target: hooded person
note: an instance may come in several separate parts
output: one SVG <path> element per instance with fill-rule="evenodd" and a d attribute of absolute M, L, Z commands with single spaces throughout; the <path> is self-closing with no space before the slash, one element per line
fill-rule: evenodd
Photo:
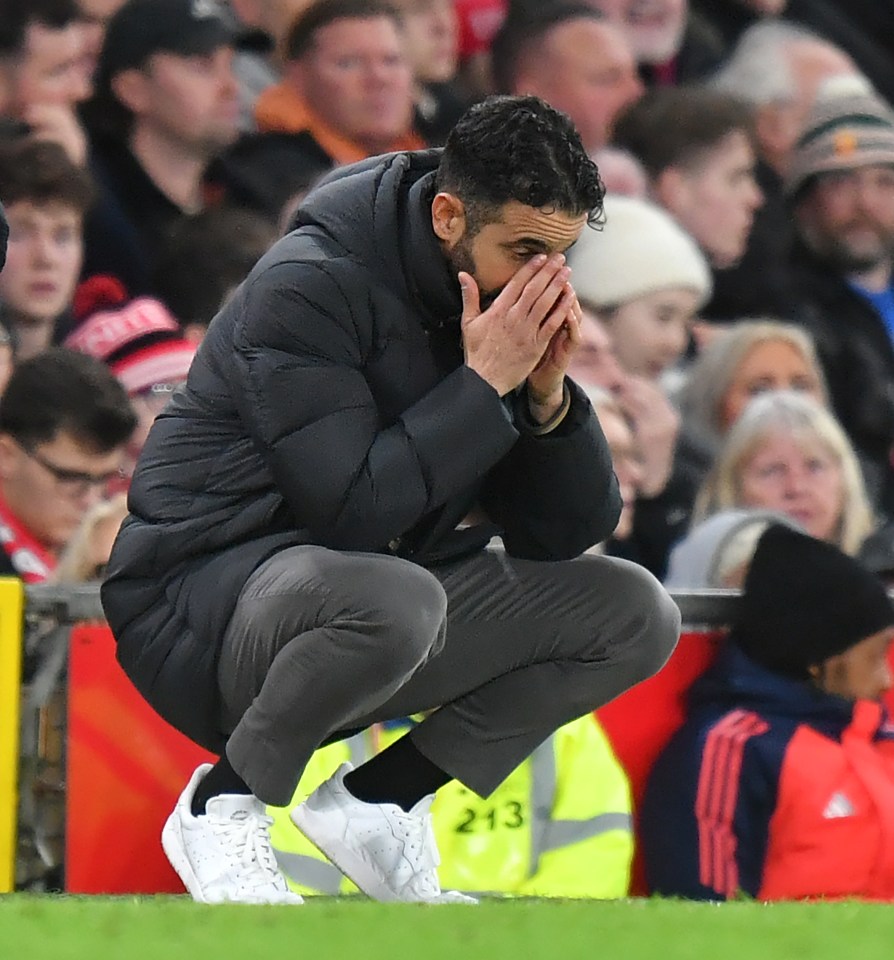
<path fill-rule="evenodd" d="M 782 525 L 772 523 L 758 540 L 727 641 L 716 662 L 691 690 L 687 719 L 653 766 L 642 809 L 642 837 L 648 883 L 653 892 L 696 899 L 725 900 L 744 894 L 764 900 L 855 898 L 894 901 L 894 827 L 887 812 L 894 808 L 894 730 L 880 701 L 891 685 L 889 654 L 894 631 L 894 609 L 882 583 L 864 565 L 832 545 Z"/>
<path fill-rule="evenodd" d="M 674 547 L 669 557 L 668 570 L 664 583 L 668 590 L 680 590 L 740 587 L 743 568 L 753 553 L 758 540 L 771 524 L 779 523 L 798 530 L 802 529 L 793 521 L 780 513 L 757 509 L 730 509 L 711 516 L 694 526 L 686 537 Z"/>

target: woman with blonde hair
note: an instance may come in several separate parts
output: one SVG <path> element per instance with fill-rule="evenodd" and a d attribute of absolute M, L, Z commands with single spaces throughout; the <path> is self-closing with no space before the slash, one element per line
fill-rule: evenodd
<path fill-rule="evenodd" d="M 770 392 L 754 398 L 728 432 L 714 464 L 696 498 L 692 523 L 730 508 L 758 508 L 777 511 L 797 522 L 809 535 L 833 543 L 845 552 L 854 555 L 875 524 L 861 471 L 850 441 L 832 414 L 807 393 L 788 390 Z"/>
<path fill-rule="evenodd" d="M 679 397 L 679 406 L 683 423 L 680 455 L 691 460 L 694 470 L 699 462 L 703 473 L 710 466 L 727 432 L 753 397 L 770 390 L 792 390 L 807 393 L 824 405 L 828 405 L 827 389 L 812 338 L 803 328 L 767 318 L 740 321 L 713 339 L 692 365 Z"/>
<path fill-rule="evenodd" d="M 726 433 L 752 397 L 768 390 L 788 389 L 805 392 L 824 405 L 827 400 L 825 383 L 812 340 L 803 328 L 769 319 L 741 320 L 715 336 L 693 364 L 677 401 L 681 418 L 681 428 L 675 445 L 672 477 L 664 491 L 639 509 L 640 523 L 643 527 L 647 518 L 651 530 L 656 532 L 650 544 L 651 570 L 664 579 L 667 557 L 672 545 L 685 535 L 695 496 L 712 465 Z"/>

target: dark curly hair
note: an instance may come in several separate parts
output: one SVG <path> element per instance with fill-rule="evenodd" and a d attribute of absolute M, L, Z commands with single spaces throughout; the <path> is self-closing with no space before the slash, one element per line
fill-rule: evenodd
<path fill-rule="evenodd" d="M 597 166 L 589 157 L 571 120 L 539 98 L 532 96 L 494 96 L 475 104 L 463 115 L 449 135 L 437 172 L 436 189 L 456 195 L 464 204 L 468 232 L 473 236 L 484 224 L 495 221 L 498 209 L 512 200 L 538 209 L 551 208 L 576 216 L 586 214 L 591 226 L 602 222 L 604 189 Z"/>

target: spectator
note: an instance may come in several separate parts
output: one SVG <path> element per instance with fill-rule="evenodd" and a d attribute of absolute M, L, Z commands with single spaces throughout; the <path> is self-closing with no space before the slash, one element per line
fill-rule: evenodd
<path fill-rule="evenodd" d="M 568 115 L 576 126 L 587 149 L 591 154 L 609 144 L 615 118 L 640 96 L 643 89 L 629 45 L 622 33 L 586 4 L 545 5 L 538 13 L 509 17 L 494 40 L 492 48 L 493 76 L 498 90 L 503 93 L 536 95 Z"/>
<path fill-rule="evenodd" d="M 725 0 L 721 4 L 714 0 L 691 0 L 695 9 L 716 28 L 731 46 L 745 29 L 757 22 L 781 16 L 816 33 L 846 52 L 867 76 L 872 84 L 890 102 L 894 97 L 894 76 L 891 69 L 891 58 L 894 51 L 894 11 L 888 3 L 875 0 L 847 0 L 846 4 L 830 0 Z"/>
<path fill-rule="evenodd" d="M 393 8 L 380 0 L 317 0 L 296 20 L 286 39 L 284 50 L 285 64 L 282 83 L 267 89 L 258 99 L 256 117 L 260 131 L 281 131 L 299 136 L 306 152 L 315 157 L 322 156 L 332 165 L 346 164 L 392 150 L 417 149 L 425 144 L 413 129 L 413 73 L 405 53 L 401 19 Z"/>
<path fill-rule="evenodd" d="M 459 49 L 460 65 L 458 80 L 466 99 L 475 102 L 498 91 L 493 79 L 490 51 L 493 40 L 505 20 L 509 5 L 508 0 L 454 0 L 459 27 Z"/>
<path fill-rule="evenodd" d="M 770 320 L 743 320 L 719 334 L 690 366 L 678 401 L 683 423 L 677 457 L 680 472 L 685 475 L 693 497 L 715 459 L 727 433 L 753 397 L 772 390 L 803 391 L 825 406 L 828 400 L 824 379 L 812 339 L 803 328 Z"/>
<path fill-rule="evenodd" d="M 594 717 L 590 714 L 565 725 L 553 734 L 485 800 L 455 782 L 439 790 L 432 808 L 432 823 L 441 856 L 439 871 L 444 883 L 466 892 L 535 897 L 588 898 L 621 898 L 628 894 L 633 845 L 631 800 L 628 778 L 614 755 L 611 744 Z M 271 831 L 271 842 L 291 888 L 301 894 L 337 894 L 357 891 L 292 825 L 286 808 L 267 808 L 274 821 Z M 312 758 L 292 801 L 297 805 L 346 760 L 358 764 L 381 751 L 414 726 L 413 721 L 399 720 L 382 724 L 342 742 L 322 748 Z"/>
<path fill-rule="evenodd" d="M 783 21 L 770 20 L 753 25 L 742 35 L 728 62 L 711 78 L 711 89 L 742 98 L 754 110 L 754 130 L 759 159 L 754 173 L 766 202 L 756 213 L 747 249 L 739 264 L 717 273 L 717 286 L 708 312 L 712 320 L 734 320 L 741 316 L 767 314 L 782 317 L 797 316 L 797 305 L 789 256 L 793 235 L 791 214 L 783 198 L 783 178 L 821 83 L 831 77 L 857 73 L 857 67 L 843 51 L 802 27 Z"/>
<path fill-rule="evenodd" d="M 612 394 L 620 393 L 628 377 L 620 365 L 611 339 L 598 315 L 582 305 L 582 314 L 581 343 L 569 367 L 569 375 L 585 389 L 596 388 Z"/>
<path fill-rule="evenodd" d="M 10 227 L 7 265 L 0 275 L 0 308 L 18 359 L 27 359 L 43 351 L 52 343 L 57 325 L 70 308 L 81 266 L 83 253 L 83 219 L 94 198 L 94 187 L 86 171 L 73 163 L 63 149 L 56 143 L 22 140 L 0 151 L 0 198 L 5 204 Z"/>
<path fill-rule="evenodd" d="M 179 224 L 164 255 L 159 261 L 154 283 L 160 298 L 178 321 L 186 337 L 196 342 L 201 341 L 212 319 L 257 262 L 279 236 L 269 223 L 261 217 L 246 210 L 222 207 L 208 210 Z"/>
<path fill-rule="evenodd" d="M 717 512 L 734 507 L 751 507 L 779 511 L 802 525 L 808 534 L 830 542 L 853 555 L 873 527 L 873 519 L 858 461 L 846 436 L 834 417 L 811 397 L 795 391 L 773 391 L 753 399 L 728 433 L 713 466 L 697 496 L 693 516 L 694 524 Z"/>
<path fill-rule="evenodd" d="M 415 128 L 427 143 L 441 146 L 466 107 L 465 100 L 458 95 L 454 82 L 458 66 L 458 22 L 453 0 L 394 0 L 393 5 L 401 14 L 408 54 L 414 78 Z"/>
<path fill-rule="evenodd" d="M 674 458 L 679 419 L 662 388 L 662 377 L 677 363 L 686 348 L 693 314 L 709 295 L 711 279 L 708 264 L 693 240 L 662 210 L 650 202 L 623 197 L 608 197 L 605 202 L 606 224 L 603 230 L 583 235 L 568 256 L 574 271 L 575 287 L 583 305 L 594 312 L 611 337 L 613 348 L 625 375 L 617 393 L 633 429 L 642 469 L 633 536 L 627 537 L 622 550 L 619 537 L 611 549 L 638 562 L 660 576 L 673 533 L 667 516 L 678 510 Z"/>
<path fill-rule="evenodd" d="M 27 583 L 41 582 L 53 573 L 59 553 L 72 537 L 87 510 L 101 498 L 106 487 L 119 476 L 125 445 L 137 422 L 123 388 L 101 362 L 61 348 L 56 348 L 18 364 L 0 401 L 0 524 L 2 528 L 0 562 L 7 574 L 19 576 Z"/>
<path fill-rule="evenodd" d="M 756 209 L 762 204 L 762 195 L 754 179 L 755 154 L 750 110 L 737 100 L 708 90 L 682 87 L 651 91 L 620 118 L 616 128 L 616 142 L 631 151 L 643 164 L 649 177 L 651 196 L 672 215 L 696 241 L 716 270 L 732 266 L 744 256 Z"/>
<path fill-rule="evenodd" d="M 78 326 L 66 337 L 65 346 L 98 359 L 107 364 L 126 390 L 137 419 L 136 428 L 129 438 L 122 470 L 123 485 L 128 481 L 153 423 L 178 387 L 185 382 L 196 348 L 194 343 L 183 338 L 180 325 L 160 301 L 144 297 L 128 302 L 126 291 L 112 279 L 96 277 L 85 283 L 78 297 L 80 314 Z"/>
<path fill-rule="evenodd" d="M 740 589 L 743 582 L 745 571 L 759 539 L 771 524 L 779 523 L 801 531 L 801 527 L 783 514 L 759 509 L 747 508 L 725 510 L 711 516 L 695 526 L 672 550 L 664 583 L 668 590 L 719 589 Z"/>
<path fill-rule="evenodd" d="M 86 139 L 75 112 L 75 107 L 89 96 L 90 86 L 83 64 L 83 35 L 75 0 L 0 0 L 0 116 L 20 123 L 22 131 L 30 133 L 35 139 L 52 141 L 62 146 L 74 163 L 84 164 L 87 152 Z"/>
<path fill-rule="evenodd" d="M 894 111 L 858 81 L 849 78 L 825 86 L 794 153 L 784 184 L 796 222 L 797 244 L 793 257 L 800 299 L 824 366 L 836 414 L 866 461 L 872 465 L 871 485 L 886 513 L 894 509 L 894 472 L 890 466 L 894 428 L 894 184 Z"/>
<path fill-rule="evenodd" d="M 574 271 L 575 287 L 582 304 L 598 315 L 611 337 L 620 365 L 628 373 L 656 381 L 678 362 L 688 345 L 690 324 L 696 312 L 711 293 L 710 267 L 694 241 L 662 209 L 647 201 L 624 197 L 607 197 L 605 204 L 606 223 L 602 230 L 584 233 L 569 254 L 569 264 Z"/>
<path fill-rule="evenodd" d="M 653 766 L 644 801 L 641 823 L 648 883 L 657 894 L 723 901 L 743 894 L 763 900 L 864 898 L 894 900 L 894 870 L 887 852 L 893 839 L 889 813 L 894 805 L 894 732 L 879 701 L 892 684 L 888 656 L 894 632 L 894 610 L 880 580 L 832 545 L 774 523 L 761 536 L 745 576 L 743 594 L 719 661 L 691 688 L 687 720 Z"/>
<path fill-rule="evenodd" d="M 213 3 L 196 3 L 191 0 L 129 0 L 110 21 L 100 59 L 96 94 L 89 111 L 93 148 L 93 168 L 101 187 L 102 203 L 88 222 L 85 275 L 108 274 L 118 277 L 132 295 L 150 292 L 152 270 L 174 225 L 204 209 L 203 179 L 210 160 L 236 139 L 238 116 L 237 90 L 232 70 L 234 36 Z"/>
<path fill-rule="evenodd" d="M 587 0 L 591 5 L 602 12 L 625 33 L 638 63 L 642 77 L 650 87 L 681 84 L 702 79 L 718 65 L 724 53 L 724 44 L 721 35 L 705 20 L 690 10 L 689 0 Z"/>

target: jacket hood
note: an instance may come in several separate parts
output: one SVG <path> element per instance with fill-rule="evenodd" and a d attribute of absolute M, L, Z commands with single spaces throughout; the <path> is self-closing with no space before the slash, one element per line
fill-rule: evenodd
<path fill-rule="evenodd" d="M 437 327 L 451 321 L 457 322 L 463 310 L 459 284 L 431 226 L 431 202 L 434 196 L 434 181 L 442 150 L 387 154 L 337 169 L 311 191 L 299 207 L 291 224 L 291 230 L 312 226 L 321 230 L 359 262 L 378 264 L 383 280 L 390 286 L 403 289 L 414 302 L 426 326 Z"/>
<path fill-rule="evenodd" d="M 720 587 L 718 580 L 718 567 L 725 547 L 740 530 L 755 522 L 780 523 L 796 526 L 791 520 L 775 512 L 755 509 L 734 509 L 723 511 L 708 518 L 693 528 L 688 535 L 675 546 L 670 555 L 665 587 L 670 590 L 712 588 Z"/>

